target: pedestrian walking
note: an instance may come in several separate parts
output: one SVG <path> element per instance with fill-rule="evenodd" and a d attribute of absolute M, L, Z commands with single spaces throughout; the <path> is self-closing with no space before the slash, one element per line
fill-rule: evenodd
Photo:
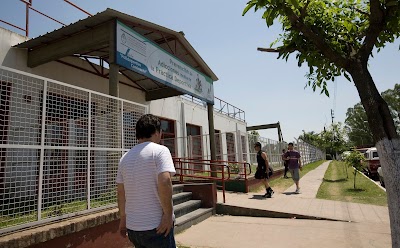
<path fill-rule="evenodd" d="M 143 116 L 136 122 L 136 137 L 139 143 L 123 155 L 119 163 L 116 181 L 118 189 L 117 195 L 120 219 L 119 230 L 120 234 L 124 237 L 128 236 L 129 240 L 133 243 L 136 248 L 157 248 L 161 247 L 170 248 L 175 248 L 174 229 L 174 221 L 175 217 L 173 212 L 172 195 L 172 187 L 171 176 L 175 175 L 175 170 L 172 158 L 170 152 L 167 147 L 159 144 L 161 137 L 161 123 L 158 117 L 148 114 Z"/>
<path fill-rule="evenodd" d="M 302 167 L 300 157 L 300 153 L 294 149 L 293 143 L 289 143 L 288 146 L 288 150 L 285 154 L 285 158 L 287 159 L 288 163 L 288 169 L 292 176 L 292 178 L 296 185 L 296 189 L 295 193 L 300 193 L 300 189 L 299 185 L 300 175 L 299 171 Z"/>
<path fill-rule="evenodd" d="M 257 165 L 258 163 L 257 169 L 255 174 L 255 178 L 261 180 L 265 187 L 266 191 L 266 192 L 263 197 L 270 198 L 271 198 L 274 193 L 272 189 L 269 184 L 269 178 L 272 174 L 272 168 L 270 168 L 268 160 L 266 153 L 261 151 L 261 144 L 260 142 L 256 142 L 254 146 L 255 149 L 257 153 Z"/>
<path fill-rule="evenodd" d="M 288 161 L 285 157 L 286 150 L 284 149 L 282 149 L 282 153 L 281 157 L 283 162 L 284 168 L 284 177 L 285 179 L 289 178 L 287 177 L 287 173 L 289 169 L 288 168 Z"/>

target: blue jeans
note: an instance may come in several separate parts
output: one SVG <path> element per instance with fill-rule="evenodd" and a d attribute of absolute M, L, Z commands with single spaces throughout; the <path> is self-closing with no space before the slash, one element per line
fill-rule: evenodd
<path fill-rule="evenodd" d="M 128 229 L 127 231 L 128 235 L 130 241 L 134 244 L 135 248 L 176 248 L 176 246 L 174 236 L 174 228 L 172 228 L 169 234 L 165 237 L 164 238 L 164 234 L 157 234 L 156 229 L 145 231 L 133 231 Z"/>

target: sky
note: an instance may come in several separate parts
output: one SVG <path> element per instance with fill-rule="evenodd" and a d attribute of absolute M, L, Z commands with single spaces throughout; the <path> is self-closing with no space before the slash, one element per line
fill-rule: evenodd
<path fill-rule="evenodd" d="M 305 75 L 308 70 L 308 66 L 298 67 L 294 53 L 288 61 L 277 59 L 277 55 L 257 51 L 257 47 L 267 47 L 280 35 L 281 27 L 278 21 L 272 28 L 267 28 L 261 12 L 249 11 L 243 18 L 242 13 L 248 0 L 204 0 L 200 1 L 172 0 L 167 1 L 157 0 L 69 0 L 92 14 L 104 11 L 108 7 L 177 31 L 183 31 L 186 38 L 218 77 L 218 81 L 214 82 L 214 95 L 244 111 L 246 120 L 248 126 L 259 125 L 280 122 L 284 140 L 288 142 L 292 141 L 305 131 L 320 132 L 331 124 L 331 108 L 334 112 L 334 122 L 345 122 L 347 109 L 354 106 L 360 99 L 353 83 L 341 77 L 328 84 L 330 97 L 314 92 L 309 87 L 305 88 L 307 81 Z M 377 87 L 380 92 L 393 88 L 400 78 L 399 39 L 392 44 L 389 44 L 379 53 L 370 59 L 370 71 Z M 88 16 L 62 0 L 32 0 L 34 8 L 66 24 L 73 23 Z M 18 0 L 3 0 L 0 9 L 0 19 L 24 27 L 25 23 L 25 4 Z M 31 11 L 29 36 L 33 38 L 62 27 L 61 25 L 36 13 Z M 277 130 L 264 130 L 258 132 L 264 137 L 277 140 Z M 25 33 L 0 22 L 0 26 L 22 34 Z"/>

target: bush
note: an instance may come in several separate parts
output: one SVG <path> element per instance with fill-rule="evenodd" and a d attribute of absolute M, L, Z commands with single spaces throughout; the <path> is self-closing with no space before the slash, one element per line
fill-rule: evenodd
<path fill-rule="evenodd" d="M 240 164 L 231 164 L 227 165 L 230 167 L 230 172 L 233 173 L 238 174 L 240 170 L 239 165 Z"/>

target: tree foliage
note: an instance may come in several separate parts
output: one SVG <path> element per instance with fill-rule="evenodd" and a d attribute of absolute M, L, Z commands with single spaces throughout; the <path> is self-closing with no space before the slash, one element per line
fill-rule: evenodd
<path fill-rule="evenodd" d="M 260 137 L 260 134 L 256 131 L 255 130 L 248 132 L 249 136 L 248 134 L 248 140 L 250 147 L 254 147 L 255 143 L 259 141 Z"/>
<path fill-rule="evenodd" d="M 399 16 L 399 0 L 376 1 L 362 0 L 348 0 L 344 1 L 338 0 L 250 0 L 243 12 L 243 16 L 251 9 L 264 11 L 262 18 L 266 21 L 268 27 L 274 25 L 274 20 L 279 19 L 283 32 L 270 46 L 278 45 L 276 50 L 279 54 L 278 58 L 288 59 L 293 52 L 297 52 L 296 58 L 300 67 L 306 62 L 309 68 L 308 79 L 308 84 L 315 91 L 317 87 L 321 87 L 321 92 L 329 96 L 327 81 L 334 81 L 335 77 L 343 75 L 350 81 L 350 77 L 346 69 L 350 61 L 359 59 L 358 55 L 366 50 L 369 56 L 374 46 L 378 48 L 378 52 L 384 47 L 387 42 L 393 42 L 400 34 Z M 387 20 L 383 31 L 377 34 L 377 42 L 370 45 L 369 40 L 375 38 L 369 36 L 374 26 L 370 25 L 372 21 L 382 18 L 383 14 Z M 371 4 L 378 4 L 383 13 L 370 12 Z"/>
<path fill-rule="evenodd" d="M 298 137 L 298 139 L 302 140 L 318 148 L 323 149 L 325 148 L 324 141 L 322 138 L 322 135 L 323 134 L 314 132 L 315 131 L 305 132 L 303 129 L 303 134 Z"/>
<path fill-rule="evenodd" d="M 389 89 L 383 92 L 382 91 L 382 96 L 388 104 L 390 110 L 396 126 L 397 127 L 397 131 L 400 135 L 400 84 L 395 84 L 394 89 Z"/>
<path fill-rule="evenodd" d="M 303 132 L 303 134 L 299 136 L 299 140 L 300 139 L 317 147 L 323 150 L 328 154 L 332 154 L 341 153 L 349 148 L 346 139 L 346 132 L 341 122 L 332 125 L 327 128 L 322 132 L 316 134 L 314 131 L 308 132 Z"/>
<path fill-rule="evenodd" d="M 347 110 L 345 123 L 350 143 L 354 146 L 363 145 L 368 145 L 373 146 L 373 136 L 367 122 L 367 115 L 365 110 L 361 103 L 357 103 L 357 104 Z M 383 92 L 382 93 L 382 97 L 388 104 L 391 114 L 396 126 L 398 132 L 400 135 L 400 84 L 396 84 L 394 89 L 389 89 Z"/>
<path fill-rule="evenodd" d="M 345 122 L 346 128 L 348 132 L 347 134 L 349 139 L 350 144 L 354 146 L 367 145 L 373 146 L 374 143 L 372 133 L 368 125 L 366 113 L 361 103 L 357 103 L 354 107 L 347 109 L 346 117 Z"/>
<path fill-rule="evenodd" d="M 382 161 L 382 168 L 387 177 L 388 202 L 391 222 L 392 247 L 400 247 L 400 215 L 398 211 L 400 199 L 400 172 L 398 168 L 399 160 L 393 159 L 399 156 L 397 152 L 400 148 L 400 137 L 396 130 L 391 110 L 377 89 L 368 67 L 368 62 L 374 51 L 379 52 L 387 43 L 391 43 L 400 36 L 400 0 L 250 0 L 244 10 L 243 15 L 251 9 L 262 10 L 267 26 L 272 26 L 277 18 L 282 26 L 282 33 L 279 37 L 271 46 L 277 45 L 277 48 L 265 50 L 279 52 L 279 58 L 287 59 L 294 52 L 299 65 L 307 64 L 309 71 L 307 84 L 315 90 L 320 87 L 322 93 L 329 95 L 327 88 L 327 82 L 332 81 L 338 76 L 342 75 L 354 83 L 360 97 L 361 102 L 366 112 L 369 126 L 371 130 Z"/>

